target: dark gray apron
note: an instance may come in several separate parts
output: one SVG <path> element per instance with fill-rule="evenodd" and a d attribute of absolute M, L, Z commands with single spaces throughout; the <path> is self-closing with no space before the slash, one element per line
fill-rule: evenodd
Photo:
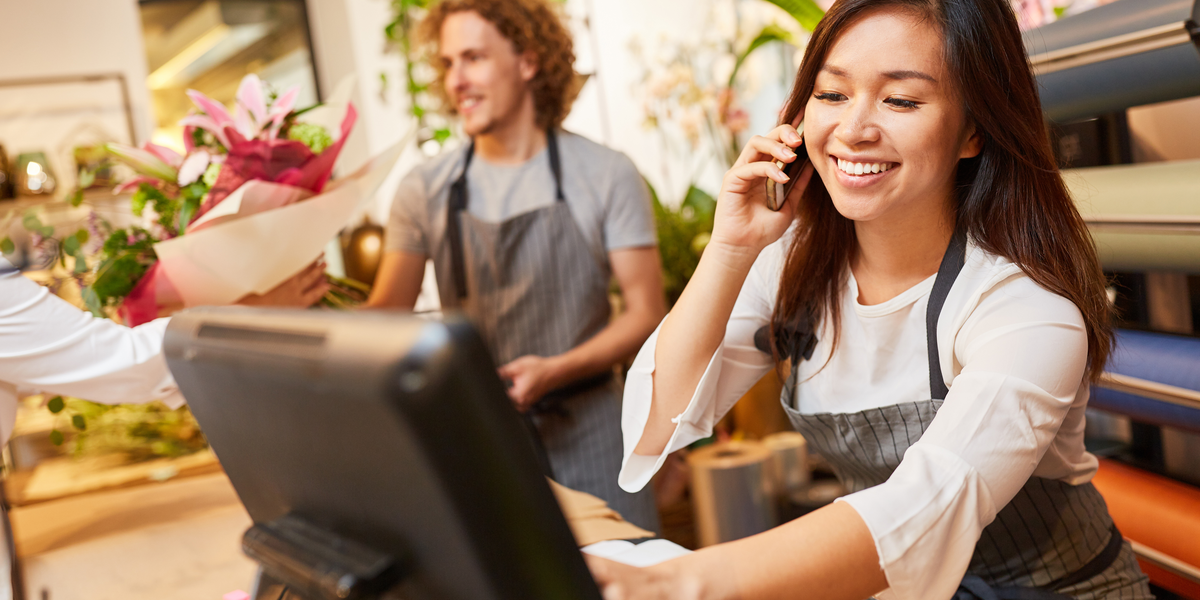
<path fill-rule="evenodd" d="M 608 298 L 609 273 L 578 228 L 564 199 L 556 133 L 547 131 L 547 150 L 556 185 L 556 202 L 550 206 L 528 212 L 498 223 L 483 222 L 467 212 L 467 171 L 473 157 L 474 143 L 467 148 L 461 174 L 451 186 L 445 235 L 434 264 L 442 307 L 462 310 L 478 328 L 498 366 L 527 355 L 547 357 L 562 354 L 584 343 L 608 324 L 611 310 Z M 609 373 L 550 392 L 526 415 L 544 459 L 543 469 L 562 485 L 600 497 L 629 521 L 644 528 L 658 531 L 658 516 L 651 490 L 628 494 L 616 485 L 622 457 L 622 433 L 620 428 L 621 384 Z"/>
<path fill-rule="evenodd" d="M 1075 486 L 1062 481 L 1033 477 L 983 531 L 955 600 L 1153 599 L 1129 544 L 1124 542 L 1112 521 L 1102 497 L 1091 483 Z M 792 352 L 793 366 L 782 394 L 782 404 L 796 430 L 804 435 L 812 450 L 826 458 L 846 488 L 853 493 L 885 482 L 899 465 L 906 450 L 923 435 L 949 392 L 941 373 L 936 334 L 941 308 L 965 260 L 966 235 L 956 232 L 936 276 L 927 311 L 928 367 L 932 399 L 914 401 L 852 413 L 803 414 L 797 410 L 795 393 L 799 361 L 811 356 L 812 334 L 780 336 L 805 339 L 809 343 L 800 353 Z"/>

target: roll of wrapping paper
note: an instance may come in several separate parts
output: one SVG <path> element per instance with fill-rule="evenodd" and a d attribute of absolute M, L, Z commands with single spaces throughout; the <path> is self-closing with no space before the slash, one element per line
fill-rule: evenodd
<path fill-rule="evenodd" d="M 1200 202 L 1200 159 L 1154 163 L 1064 170 L 1063 177 L 1078 208 L 1094 237 L 1101 262 L 1105 269 L 1120 271 L 1141 271 L 1150 270 L 1200 272 Z"/>
<path fill-rule="evenodd" d="M 788 498 L 811 482 L 811 473 L 808 463 L 807 443 L 802 434 L 792 431 L 773 433 L 763 438 L 762 443 L 770 450 L 772 457 L 770 468 L 776 494 L 781 501 Z"/>
<path fill-rule="evenodd" d="M 692 495 L 699 546 L 706 546 L 738 539 L 762 532 L 777 524 L 777 508 L 773 483 L 770 473 L 771 451 L 759 441 L 737 441 L 713 444 L 696 450 L 687 457 L 692 476 Z"/>

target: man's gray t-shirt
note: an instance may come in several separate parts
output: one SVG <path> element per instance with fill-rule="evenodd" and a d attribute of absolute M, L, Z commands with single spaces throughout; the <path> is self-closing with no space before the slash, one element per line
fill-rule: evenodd
<path fill-rule="evenodd" d="M 618 249 L 655 246 L 657 238 L 649 190 L 631 160 L 625 155 L 572 133 L 557 130 L 557 138 L 562 169 L 563 194 L 572 216 L 597 259 L 609 271 L 607 253 Z M 434 256 L 444 237 L 449 189 L 461 173 L 466 150 L 465 146 L 434 158 L 416 167 L 402 180 L 394 199 L 385 235 L 385 249 Z M 468 169 L 468 212 L 483 222 L 500 222 L 530 211 L 549 206 L 556 201 L 554 180 L 547 149 L 543 150 L 521 165 L 495 165 L 475 156 Z"/>

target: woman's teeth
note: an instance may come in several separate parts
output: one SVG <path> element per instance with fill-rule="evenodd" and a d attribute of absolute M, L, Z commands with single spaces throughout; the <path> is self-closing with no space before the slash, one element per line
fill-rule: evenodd
<path fill-rule="evenodd" d="M 837 160 L 838 168 L 845 173 L 852 175 L 860 175 L 884 172 L 892 168 L 893 163 L 855 163 L 838 158 Z"/>

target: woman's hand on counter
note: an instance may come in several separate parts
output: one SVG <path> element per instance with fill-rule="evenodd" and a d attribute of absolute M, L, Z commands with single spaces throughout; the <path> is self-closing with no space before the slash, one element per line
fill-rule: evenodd
<path fill-rule="evenodd" d="M 734 586 L 732 581 L 708 581 L 716 578 L 704 576 L 706 570 L 698 567 L 708 559 L 707 553 L 696 553 L 649 567 L 638 568 L 595 556 L 585 555 L 590 571 L 601 589 L 604 600 L 717 600 L 734 597 Z"/>
<path fill-rule="evenodd" d="M 870 531 L 855 509 L 846 502 L 835 503 L 757 535 L 707 547 L 690 554 L 646 568 L 637 568 L 590 556 L 586 557 L 593 576 L 602 589 L 604 600 L 725 600 L 790 598 L 797 597 L 797 590 L 815 592 L 806 595 L 832 600 L 859 600 L 873 596 L 888 587 Z"/>

